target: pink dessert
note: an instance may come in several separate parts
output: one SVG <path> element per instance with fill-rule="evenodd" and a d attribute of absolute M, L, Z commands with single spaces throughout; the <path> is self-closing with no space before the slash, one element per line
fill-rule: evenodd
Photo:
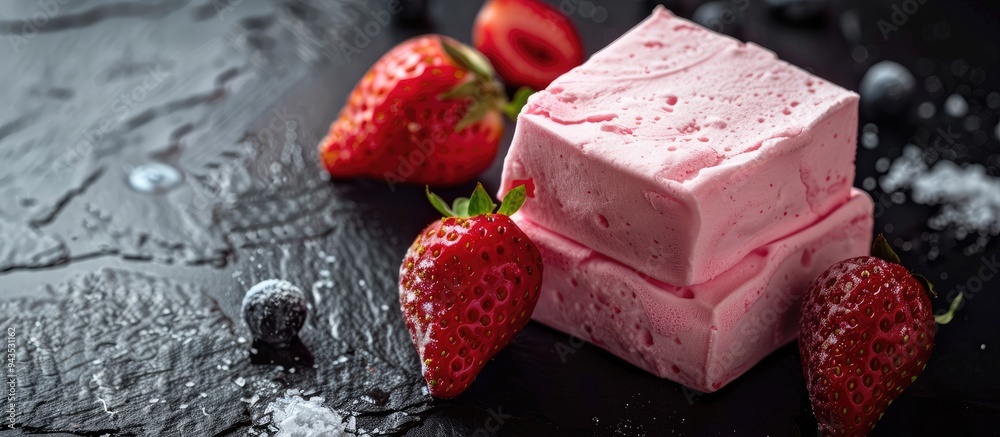
<path fill-rule="evenodd" d="M 547 325 L 589 341 L 644 369 L 697 390 L 713 392 L 740 375 L 768 354 L 795 338 L 801 297 L 811 281 L 833 264 L 847 258 L 868 254 L 871 241 L 873 203 L 864 192 L 855 190 L 849 194 L 850 200 L 808 228 L 755 249 L 729 269 L 709 281 L 691 286 L 675 286 L 655 280 L 578 243 L 538 226 L 522 216 L 517 216 L 518 225 L 540 249 L 545 268 L 541 297 L 532 317 Z"/>
<path fill-rule="evenodd" d="M 706 283 L 731 268 L 758 247 L 808 227 L 848 200 L 853 179 L 858 96 L 777 59 L 771 51 L 717 34 L 658 8 L 650 18 L 531 98 L 518 120 L 514 141 L 505 160 L 501 194 L 517 184 L 528 182 L 535 198 L 525 204 L 521 213 L 537 224 L 571 238 L 646 275 L 676 285 Z"/>

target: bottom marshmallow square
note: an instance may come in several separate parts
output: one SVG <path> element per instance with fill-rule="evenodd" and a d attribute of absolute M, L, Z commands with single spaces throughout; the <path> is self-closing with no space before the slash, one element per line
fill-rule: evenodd
<path fill-rule="evenodd" d="M 538 246 L 544 261 L 542 293 L 533 315 L 534 320 L 588 341 L 652 373 L 704 392 L 716 391 L 745 372 L 767 355 L 796 338 L 801 299 L 810 283 L 831 265 L 844 259 L 869 254 L 873 223 L 871 197 L 855 189 L 849 201 L 807 228 L 758 248 L 723 273 L 704 283 L 680 287 L 657 281 L 580 244 L 533 224 L 529 218 L 515 216 L 516 221 Z"/>

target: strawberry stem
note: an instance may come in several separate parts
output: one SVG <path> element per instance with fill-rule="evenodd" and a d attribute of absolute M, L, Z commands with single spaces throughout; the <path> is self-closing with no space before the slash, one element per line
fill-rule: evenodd
<path fill-rule="evenodd" d="M 882 233 L 878 234 L 873 243 L 872 254 L 875 257 L 891 263 L 902 264 L 900 259 Z M 910 272 L 913 277 L 919 282 L 932 297 L 937 297 L 933 284 L 922 274 Z"/>
<path fill-rule="evenodd" d="M 502 109 L 505 113 L 512 121 L 516 121 L 518 115 L 526 104 L 528 99 L 535 91 L 528 87 L 520 87 L 515 93 L 510 101 L 504 105 Z"/>
<path fill-rule="evenodd" d="M 961 303 L 963 300 L 963 294 L 959 293 L 955 299 L 951 303 L 947 312 L 934 316 L 935 322 L 942 325 L 947 324 L 953 320 L 955 314 L 961 305 Z"/>
<path fill-rule="evenodd" d="M 885 238 L 883 234 L 880 233 L 875 239 L 873 243 L 872 254 L 873 256 L 895 264 L 901 264 L 900 258 L 898 256 Z"/>
<path fill-rule="evenodd" d="M 461 67 L 471 71 L 479 77 L 487 81 L 493 80 L 494 70 L 488 59 L 478 51 L 464 44 L 443 37 L 439 40 L 445 53 L 457 64 Z"/>
<path fill-rule="evenodd" d="M 453 89 L 438 96 L 439 99 L 472 98 L 473 102 L 465 116 L 456 126 L 456 132 L 460 132 L 465 128 L 479 121 L 492 110 L 496 109 L 505 113 L 512 121 L 516 121 L 518 115 L 528 99 L 534 92 L 531 88 L 523 87 L 517 90 L 509 102 L 506 97 L 501 83 L 495 79 L 495 71 L 487 58 L 475 49 L 464 44 L 456 42 L 441 36 L 440 43 L 447 56 L 458 66 L 473 73 L 473 77 L 468 81 L 457 86 Z"/>
<path fill-rule="evenodd" d="M 445 217 L 455 217 L 466 218 L 493 213 L 497 206 L 480 182 L 470 197 L 460 197 L 455 199 L 451 206 L 440 197 L 430 191 L 429 186 L 425 188 L 426 196 L 433 207 Z M 508 210 L 509 215 L 516 211 L 523 203 L 526 196 L 523 185 L 509 191 L 501 206 L 501 213 Z"/>
<path fill-rule="evenodd" d="M 912 274 L 913 277 L 930 293 L 932 297 L 937 297 L 937 293 L 936 293 L 933 285 L 924 275 L 920 274 Z"/>

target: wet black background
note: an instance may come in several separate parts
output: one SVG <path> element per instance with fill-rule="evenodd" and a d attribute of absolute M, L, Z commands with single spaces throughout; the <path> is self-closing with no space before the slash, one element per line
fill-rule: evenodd
<path fill-rule="evenodd" d="M 0 229 L 0 321 L 16 330 L 18 431 L 124 435 L 133 434 L 240 435 L 268 430 L 267 404 L 290 388 L 323 397 L 327 406 L 355 419 L 362 432 L 422 435 L 815 435 L 795 345 L 783 348 L 718 393 L 703 395 L 654 377 L 602 351 L 537 324 L 530 324 L 459 399 L 438 402 L 423 394 L 418 362 L 396 307 L 396 268 L 413 235 L 435 216 L 418 187 L 389 187 L 381 181 L 329 182 L 316 165 L 314 147 L 356 81 L 381 54 L 406 37 L 433 31 L 468 41 L 479 1 L 430 0 L 428 24 L 403 27 L 399 15 L 368 41 L 355 41 L 354 25 L 365 26 L 385 7 L 381 1 L 161 1 L 155 2 L 4 2 L 0 11 Z M 905 113 L 886 119 L 863 114 L 861 124 L 876 123 L 880 142 L 876 149 L 859 148 L 857 186 L 878 175 L 877 159 L 898 157 L 907 142 L 929 148 L 943 130 L 956 136 L 939 159 L 985 164 L 987 174 L 1000 177 L 1000 143 L 994 133 L 1000 114 L 988 94 L 1000 89 L 1000 11 L 984 2 L 926 0 L 885 36 L 878 26 L 906 1 L 830 1 L 819 16 L 798 23 L 779 18 L 768 7 L 780 0 L 723 0 L 721 29 L 775 51 L 780 57 L 852 90 L 870 65 L 881 60 L 897 60 L 916 75 L 916 94 Z M 998 250 L 997 238 L 956 237 L 953 229 L 931 230 L 926 221 L 939 210 L 875 190 L 877 228 L 899 247 L 905 263 L 932 279 L 943 296 L 966 285 L 968 302 L 953 323 L 941 329 L 928 370 L 889 408 L 875 435 L 992 435 L 1000 428 L 1000 342 L 998 282 L 977 273 Z M 286 279 L 307 290 L 314 310 L 301 337 L 316 357 L 316 367 L 282 368 L 250 365 L 248 334 L 237 313 L 243 292 L 255 283 L 274 276 Z M 589 53 L 598 50 L 646 16 L 654 2 L 630 0 L 555 3 L 578 25 Z M 125 184 L 129 168 L 152 161 L 165 162 L 183 171 L 184 183 L 163 195 L 138 194 Z M 974 129 L 944 113 L 942 103 L 953 92 L 964 96 L 981 125 Z M 679 15 L 690 17 L 699 1 L 666 1 Z M 916 105 L 933 101 L 938 111 L 931 119 L 917 117 Z M 492 189 L 498 185 L 500 157 L 482 179 Z M 440 191 L 447 198 L 470 192 L 472 184 Z M 932 75 L 941 88 L 926 85 Z"/>

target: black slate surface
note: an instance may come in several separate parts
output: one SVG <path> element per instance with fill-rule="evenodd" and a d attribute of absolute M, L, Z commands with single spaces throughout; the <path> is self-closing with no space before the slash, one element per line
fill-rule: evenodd
<path fill-rule="evenodd" d="M 268 404 L 291 389 L 325 398 L 324 405 L 355 421 L 354 433 L 432 435 L 814 435 L 815 430 L 794 345 L 783 348 L 718 393 L 705 395 L 651 376 L 594 347 L 533 322 L 489 364 L 468 392 L 451 401 L 432 400 L 424 391 L 418 363 L 398 311 L 395 283 L 398 264 L 413 235 L 435 216 L 418 187 L 390 186 L 378 181 L 330 182 L 316 164 L 314 147 L 351 88 L 373 61 L 401 39 L 433 30 L 468 41 L 479 1 L 431 0 L 428 24 L 411 27 L 378 24 L 375 36 L 363 40 L 355 33 L 387 9 L 382 1 L 28 1 L 0 2 L 0 191 L 0 320 L 15 332 L 17 430 L 0 429 L 2 434 L 63 433 L 86 435 L 249 435 L 270 432 Z M 1000 90 L 1000 13 L 989 3 L 926 1 L 885 36 L 878 26 L 907 2 L 831 1 L 823 18 L 798 26 L 767 11 L 768 1 L 722 1 L 740 16 L 740 37 L 772 49 L 783 58 L 853 90 L 869 65 L 892 59 L 913 70 L 918 85 L 913 107 L 899 118 L 877 121 L 880 141 L 875 149 L 859 148 L 857 185 L 880 173 L 878 159 L 899 157 L 904 143 L 942 150 L 928 159 L 984 164 L 987 175 L 1000 176 L 1000 141 L 992 134 L 1000 116 L 988 93 Z M 1000 330 L 995 322 L 1000 306 L 997 282 L 979 273 L 999 253 L 995 235 L 958 237 L 956 228 L 930 229 L 926 223 L 943 207 L 918 204 L 871 189 L 877 201 L 876 227 L 898 245 L 907 244 L 902 259 L 934 280 L 942 296 L 966 286 L 968 303 L 953 323 L 941 329 L 928 371 L 888 410 L 875 435 L 997 435 L 1000 424 Z M 252 365 L 250 337 L 238 314 L 241 296 L 253 283 L 273 277 L 288 279 L 307 292 L 313 310 L 301 337 L 315 358 L 315 365 Z M 589 52 L 598 50 L 648 14 L 652 1 L 552 1 L 578 25 Z M 180 168 L 184 182 L 164 194 L 142 194 L 127 187 L 128 171 L 155 160 Z M 953 93 L 964 95 L 980 127 L 942 113 L 942 103 Z M 916 102 L 934 101 L 938 114 L 928 119 L 916 117 Z M 700 1 L 667 1 L 681 16 L 690 16 Z M 491 188 L 498 186 L 499 158 L 482 179 Z M 445 197 L 468 193 L 472 185 L 441 191 Z"/>

